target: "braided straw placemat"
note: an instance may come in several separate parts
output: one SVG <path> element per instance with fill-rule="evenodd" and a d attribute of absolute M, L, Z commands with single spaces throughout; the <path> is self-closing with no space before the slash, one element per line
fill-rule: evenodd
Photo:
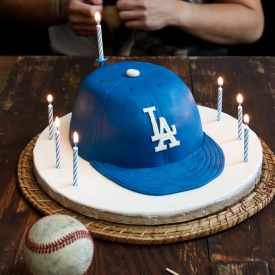
<path fill-rule="evenodd" d="M 274 198 L 275 184 L 274 170 L 275 164 L 275 156 L 268 146 L 261 140 L 263 151 L 263 161 L 261 177 L 255 188 L 240 200 L 222 210 L 208 216 L 179 223 L 160 225 L 131 225 L 108 222 L 91 218 L 73 211 L 56 202 L 42 189 L 38 185 L 33 172 L 33 149 L 38 137 L 36 135 L 21 153 L 18 164 L 18 176 L 19 186 L 26 199 L 38 210 L 45 215 L 58 214 L 69 215 L 77 219 L 85 225 L 94 238 L 117 242 L 148 245 L 174 243 L 209 235 L 225 230 L 238 224 L 263 209 Z"/>

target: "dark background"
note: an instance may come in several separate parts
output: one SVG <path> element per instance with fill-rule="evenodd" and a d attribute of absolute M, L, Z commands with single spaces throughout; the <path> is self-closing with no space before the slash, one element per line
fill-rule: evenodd
<path fill-rule="evenodd" d="M 0 55 L 52 55 L 50 48 L 47 28 L 39 28 L 31 27 L 15 22 L 3 19 L 0 18 Z M 273 29 L 275 25 L 275 18 L 273 8 L 272 1 L 268 0 L 262 0 L 263 7 L 265 15 L 265 27 L 263 35 L 257 42 L 251 45 L 238 46 L 229 48 L 229 55 L 252 56 L 275 56 L 275 42 L 273 37 L 274 33 Z"/>

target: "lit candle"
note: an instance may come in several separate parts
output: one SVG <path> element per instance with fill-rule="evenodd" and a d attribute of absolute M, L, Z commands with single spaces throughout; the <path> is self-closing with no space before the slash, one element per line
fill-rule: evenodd
<path fill-rule="evenodd" d="M 77 145 L 78 141 L 78 136 L 77 132 L 74 132 L 74 134 L 73 139 L 74 137 L 74 142 L 75 146 L 73 148 L 73 186 L 77 186 L 78 184 L 78 149 Z"/>
<path fill-rule="evenodd" d="M 238 94 L 237 99 L 238 104 L 239 102 L 238 111 L 238 139 L 241 140 L 242 138 L 242 107 L 241 105 L 243 101 L 243 98 L 241 94 Z"/>
<path fill-rule="evenodd" d="M 218 101 L 217 116 L 217 117 L 218 122 L 221 118 L 222 104 L 222 100 L 223 88 L 221 86 L 223 85 L 223 81 L 222 77 L 219 77 L 218 80 L 218 84 L 220 87 L 218 89 Z"/>
<path fill-rule="evenodd" d="M 244 116 L 244 124 L 245 122 L 244 131 L 244 161 L 247 162 L 248 162 L 248 151 L 249 143 L 248 145 L 249 141 L 249 126 L 248 128 L 249 118 L 247 114 L 245 115 Z"/>
<path fill-rule="evenodd" d="M 101 17 L 99 13 L 97 11 L 95 14 L 95 19 L 98 24 L 97 25 L 97 34 L 98 44 L 99 58 L 100 60 L 104 60 L 103 48 L 102 35 L 101 27 L 100 23 Z"/>
<path fill-rule="evenodd" d="M 48 95 L 47 98 L 49 104 L 48 107 L 48 111 L 49 127 L 49 139 L 52 140 L 53 138 L 53 108 L 52 103 L 51 105 L 53 99 L 51 95 Z"/>
<path fill-rule="evenodd" d="M 59 169 L 60 169 L 60 137 L 59 124 L 59 120 L 57 116 L 55 122 L 56 130 L 55 135 L 56 151 L 56 168 Z"/>

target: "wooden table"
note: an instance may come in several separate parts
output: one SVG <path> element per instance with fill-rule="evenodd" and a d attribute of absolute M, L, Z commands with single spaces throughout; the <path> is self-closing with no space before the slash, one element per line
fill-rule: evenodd
<path fill-rule="evenodd" d="M 32 138 L 41 132 L 47 125 L 47 104 L 46 97 L 50 92 L 54 97 L 54 108 L 57 115 L 62 116 L 71 111 L 81 82 L 91 71 L 99 66 L 93 57 L 29 57 L 0 57 L 0 87 L 3 87 L 0 94 L 0 112 L 1 116 L 0 135 L 1 144 L 0 157 L 0 260 L 0 274 L 30 274 L 24 262 L 22 250 L 26 231 L 32 223 L 42 216 L 23 196 L 18 186 L 17 175 L 17 166 L 19 155 Z M 213 235 L 179 243 L 152 246 L 124 244 L 95 239 L 95 255 L 87 274 L 121 274 L 149 274 L 170 274 L 164 269 L 169 268 L 180 274 L 251 274 L 275 274 L 275 204 L 272 200 L 266 208 L 243 222 L 227 230 Z M 162 65 L 172 70 L 182 78 L 193 92 L 198 104 L 215 108 L 217 103 L 217 79 L 219 75 L 224 78 L 223 111 L 235 117 L 237 116 L 237 107 L 236 97 L 239 92 L 244 96 L 243 111 L 250 115 L 250 128 L 256 132 L 274 152 L 275 98 L 275 57 L 202 57 L 196 58 L 174 57 L 144 57 L 130 60 L 140 60 Z M 120 61 L 126 58 L 109 58 L 107 64 Z"/>

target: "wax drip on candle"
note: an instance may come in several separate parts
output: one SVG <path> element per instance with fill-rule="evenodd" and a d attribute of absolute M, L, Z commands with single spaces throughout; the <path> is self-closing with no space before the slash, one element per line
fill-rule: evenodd
<path fill-rule="evenodd" d="M 49 94 L 47 97 L 48 103 L 49 103 L 48 107 L 48 111 L 49 127 L 49 139 L 52 140 L 53 138 L 53 108 L 52 103 L 51 105 L 53 98 L 52 99 L 52 95 Z"/>
<path fill-rule="evenodd" d="M 75 147 L 74 145 L 73 152 L 73 186 L 77 186 L 78 184 L 78 149 L 77 145 L 78 141 L 78 136 L 77 131 L 76 133 L 75 131 L 73 136 Z"/>
<path fill-rule="evenodd" d="M 244 161 L 247 162 L 248 162 L 248 157 L 249 141 L 249 129 L 248 125 L 249 121 L 249 117 L 246 113 L 246 115 L 244 115 L 244 124 L 245 122 L 244 131 Z"/>
<path fill-rule="evenodd" d="M 61 168 L 60 161 L 60 138 L 59 123 L 59 119 L 57 116 L 55 122 L 56 130 L 55 135 L 56 151 L 56 168 L 59 169 Z"/>
<path fill-rule="evenodd" d="M 218 100 L 217 115 L 217 120 L 219 121 L 221 119 L 222 103 L 222 97 L 223 91 L 222 84 L 223 86 L 223 81 L 222 77 L 219 77 L 218 80 L 218 84 L 220 87 L 218 89 Z"/>
<path fill-rule="evenodd" d="M 241 94 L 238 94 L 237 99 L 238 104 L 239 102 L 238 111 L 238 139 L 241 140 L 242 138 L 242 107 L 241 105 L 243 101 L 243 98 Z"/>

